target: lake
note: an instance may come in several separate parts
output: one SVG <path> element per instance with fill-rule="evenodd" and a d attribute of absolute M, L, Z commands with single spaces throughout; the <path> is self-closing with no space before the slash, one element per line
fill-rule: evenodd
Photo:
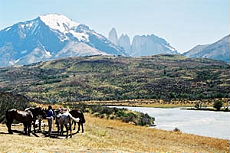
<path fill-rule="evenodd" d="M 151 116 L 156 118 L 155 122 L 156 126 L 154 128 L 162 129 L 167 130 L 172 130 L 176 128 L 178 128 L 184 133 L 196 134 L 197 135 L 213 137 L 218 138 L 229 139 L 230 141 L 230 112 L 224 112 L 204 111 L 200 111 L 188 110 L 177 108 L 160 108 L 138 107 L 123 107 L 117 106 L 117 108 L 124 108 L 149 114 Z"/>

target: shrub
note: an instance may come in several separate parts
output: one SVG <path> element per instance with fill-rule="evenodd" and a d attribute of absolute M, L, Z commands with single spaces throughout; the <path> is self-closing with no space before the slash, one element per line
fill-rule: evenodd
<path fill-rule="evenodd" d="M 220 110 L 223 105 L 223 102 L 219 100 L 217 101 L 215 101 L 213 105 L 213 106 L 216 110 Z"/>
<path fill-rule="evenodd" d="M 154 124 L 155 118 L 150 117 L 148 114 L 145 114 L 141 113 L 140 122 L 139 120 L 138 125 L 145 126 L 146 125 L 150 125 L 150 126 Z"/>
<path fill-rule="evenodd" d="M 130 113 L 124 113 L 124 117 L 123 115 L 122 120 L 123 121 L 127 123 L 132 122 L 136 124 L 137 124 L 137 120 L 136 122 L 137 118 L 137 115 L 132 112 L 128 112 Z"/>
<path fill-rule="evenodd" d="M 175 132 L 181 132 L 179 128 L 176 128 L 172 131 Z"/>

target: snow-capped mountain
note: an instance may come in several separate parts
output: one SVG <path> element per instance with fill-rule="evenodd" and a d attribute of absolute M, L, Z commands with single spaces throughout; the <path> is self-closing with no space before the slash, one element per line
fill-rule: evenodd
<path fill-rule="evenodd" d="M 229 35 L 212 44 L 206 45 L 199 45 L 184 53 L 183 55 L 190 57 L 197 58 L 209 58 L 213 59 L 220 60 L 227 62 L 230 62 L 230 35 Z"/>
<path fill-rule="evenodd" d="M 133 40 L 131 42 L 129 37 L 127 34 L 123 34 L 118 38 L 117 33 L 115 28 L 112 28 L 110 32 L 109 31 L 109 35 L 108 39 L 115 44 L 123 48 L 129 56 L 135 56 L 133 57 L 143 56 L 149 56 L 159 54 L 179 54 L 177 50 L 170 45 L 167 41 L 153 34 L 149 35 L 141 35 L 143 36 L 138 35 L 134 36 Z"/>
<path fill-rule="evenodd" d="M 126 55 L 123 49 L 115 45 L 105 37 L 91 29 L 86 25 L 75 22 L 63 15 L 53 14 L 47 14 L 49 15 L 40 16 L 35 19 L 28 21 L 15 24 L 0 31 L 0 66 L 6 66 L 18 64 L 26 64 L 58 58 L 73 56 L 102 55 Z"/>

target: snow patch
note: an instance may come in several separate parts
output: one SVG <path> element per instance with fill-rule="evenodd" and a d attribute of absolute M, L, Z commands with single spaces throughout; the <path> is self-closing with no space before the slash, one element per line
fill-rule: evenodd
<path fill-rule="evenodd" d="M 63 15 L 53 14 L 47 14 L 49 15 L 41 16 L 40 17 L 40 18 L 42 21 L 43 22 L 52 29 L 58 32 L 59 34 L 59 38 L 61 41 L 70 40 L 72 39 L 66 34 L 71 34 L 80 41 L 84 41 L 88 42 L 89 40 L 89 36 L 85 33 L 84 32 L 80 33 L 75 31 L 76 27 L 80 25 L 80 23 L 75 22 Z"/>
<path fill-rule="evenodd" d="M 46 56 L 44 57 L 48 58 L 52 57 L 51 53 L 49 51 L 45 50 L 45 52 Z"/>
<path fill-rule="evenodd" d="M 173 47 L 166 45 L 165 47 L 172 51 L 176 51 Z"/>
<path fill-rule="evenodd" d="M 22 29 L 25 27 L 25 24 L 22 24 L 20 25 Z"/>
<path fill-rule="evenodd" d="M 33 22 L 30 22 L 24 25 L 27 27 L 30 28 L 33 26 Z"/>
<path fill-rule="evenodd" d="M 11 65 L 15 65 L 20 59 L 16 59 L 18 60 L 13 60 L 9 61 L 10 66 Z"/>
<path fill-rule="evenodd" d="M 46 25 L 55 30 L 57 30 L 63 33 L 65 33 L 71 29 L 73 29 L 73 28 L 78 26 L 80 24 L 76 22 L 75 22 L 63 15 L 55 14 L 47 14 L 49 15 L 40 16 L 40 18 Z"/>
<path fill-rule="evenodd" d="M 8 31 L 12 28 L 10 27 L 9 27 L 4 30 L 7 31 Z"/>
<path fill-rule="evenodd" d="M 24 54 L 28 52 L 28 50 L 23 50 L 22 49 L 21 54 Z"/>
<path fill-rule="evenodd" d="M 87 34 L 83 33 L 79 33 L 72 30 L 70 30 L 70 33 L 80 41 L 87 41 L 88 43 L 89 39 L 89 36 Z"/>

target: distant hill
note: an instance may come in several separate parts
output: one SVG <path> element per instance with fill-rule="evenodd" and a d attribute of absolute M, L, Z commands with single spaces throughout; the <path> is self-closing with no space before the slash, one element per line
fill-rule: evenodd
<path fill-rule="evenodd" d="M 206 45 L 199 45 L 184 53 L 183 55 L 188 57 L 197 58 L 209 58 L 219 60 L 221 60 L 229 63 L 230 61 L 230 35 L 229 35 L 212 44 Z"/>
<path fill-rule="evenodd" d="M 224 62 L 208 59 L 189 58 L 179 55 L 157 55 L 153 56 L 136 58 L 128 57 L 100 56 L 77 57 L 37 63 L 30 65 L 18 67 L 8 67 L 0 69 L 0 91 L 10 91 L 23 94 L 37 101 L 52 102 L 60 102 L 84 100 L 140 99 L 164 99 L 168 100 L 173 99 L 194 99 L 215 98 L 230 97 L 230 66 Z"/>

